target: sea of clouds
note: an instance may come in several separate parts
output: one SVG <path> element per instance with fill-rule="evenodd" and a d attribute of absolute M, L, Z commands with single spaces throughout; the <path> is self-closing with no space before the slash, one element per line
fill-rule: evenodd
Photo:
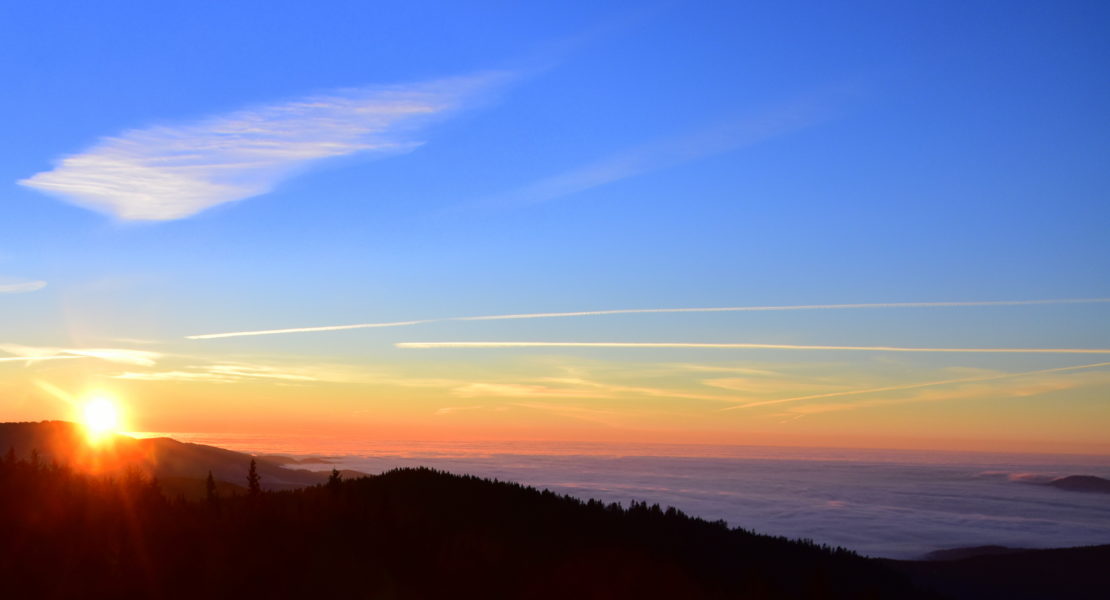
<path fill-rule="evenodd" d="M 374 442 L 352 452 L 330 453 L 332 464 L 311 467 L 351 469 L 373 474 L 399 467 L 426 466 L 453 472 L 517 482 L 579 497 L 626 504 L 632 500 L 671 506 L 693 515 L 762 533 L 808 539 L 878 557 L 916 558 L 938 549 L 985 545 L 1042 548 L 1110 543 L 1110 495 L 1067 491 L 1038 484 L 1062 475 L 1084 474 L 1110 478 L 1110 459 L 1102 457 L 856 450 L 644 445 L 635 447 L 597 444 L 426 444 Z M 290 449 L 289 440 L 268 443 L 259 439 L 203 441 L 263 453 Z"/>

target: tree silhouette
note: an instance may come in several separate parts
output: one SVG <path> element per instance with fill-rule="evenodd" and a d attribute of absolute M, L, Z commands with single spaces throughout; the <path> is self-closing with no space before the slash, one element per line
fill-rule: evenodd
<path fill-rule="evenodd" d="M 342 477 L 340 473 L 337 469 L 333 468 L 328 480 L 327 484 L 328 488 L 334 491 L 338 490 L 338 489 L 341 484 Z"/>
<path fill-rule="evenodd" d="M 247 478 L 248 486 L 248 492 L 251 497 L 258 497 L 261 493 L 260 480 L 260 476 L 258 475 L 256 462 L 252 457 Z"/>
<path fill-rule="evenodd" d="M 205 484 L 206 496 L 206 500 L 210 503 L 215 503 L 217 499 L 217 490 L 215 481 L 211 471 L 209 469 Z"/>

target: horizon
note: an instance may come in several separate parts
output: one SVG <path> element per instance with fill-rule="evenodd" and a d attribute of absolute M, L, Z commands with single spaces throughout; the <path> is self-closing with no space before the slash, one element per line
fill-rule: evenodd
<path fill-rule="evenodd" d="M 0 219 L 0 421 L 82 420 L 96 401 L 103 429 L 324 439 L 443 443 L 658 444 L 1110 456 L 1110 198 L 1108 42 L 1097 24 L 1110 21 L 1110 6 L 1096 2 L 999 6 L 950 2 L 897 6 L 798 2 L 772 8 L 720 2 L 437 6 L 419 2 L 375 11 L 353 1 L 308 6 L 248 2 L 229 7 L 170 1 L 155 8 L 46 2 L 0 9 L 0 74 L 13 90 L 0 103 L 9 118 L 0 152 L 5 218 Z"/>
<path fill-rule="evenodd" d="M 828 448 L 541 442 L 407 442 L 372 440 L 353 446 L 340 441 L 268 436 L 161 435 L 137 439 L 125 434 L 84 439 L 83 424 L 48 420 L 40 423 L 0 424 L 0 434 L 14 443 L 2 466 L 56 464 L 68 467 L 38 469 L 43 475 L 86 473 L 107 475 L 105 482 L 135 480 L 135 474 L 147 472 L 152 489 L 160 489 L 167 499 L 181 493 L 198 500 L 207 472 L 227 490 L 246 491 L 242 483 L 259 482 L 264 490 L 321 488 L 328 477 L 360 483 L 426 468 L 447 477 L 460 476 L 490 483 L 507 482 L 601 506 L 655 506 L 752 532 L 847 548 L 874 559 L 927 560 L 939 551 L 972 551 L 984 546 L 1012 548 L 1063 548 L 1104 544 L 1109 532 L 1104 494 L 1110 492 L 1110 463 L 1106 456 Z M 256 458 L 261 479 L 251 480 Z M 36 443 L 47 463 L 35 458 Z"/>

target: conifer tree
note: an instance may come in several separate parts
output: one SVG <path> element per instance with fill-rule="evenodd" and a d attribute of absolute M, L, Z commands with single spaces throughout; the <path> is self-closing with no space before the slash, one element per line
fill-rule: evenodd
<path fill-rule="evenodd" d="M 260 476 L 258 475 L 256 461 L 252 458 L 250 465 L 247 479 L 248 485 L 248 492 L 250 496 L 255 497 L 261 494 L 260 480 Z"/>
<path fill-rule="evenodd" d="M 215 503 L 217 499 L 217 490 L 215 481 L 211 470 L 209 470 L 205 484 L 206 496 L 206 500 L 210 503 Z"/>

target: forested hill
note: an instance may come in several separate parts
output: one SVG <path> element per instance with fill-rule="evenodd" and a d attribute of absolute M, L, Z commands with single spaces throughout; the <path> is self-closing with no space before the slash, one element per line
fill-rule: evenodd
<path fill-rule="evenodd" d="M 890 598 L 907 599 L 931 597 L 910 588 L 907 580 L 881 564 L 846 551 L 754 534 L 639 503 L 627 509 L 574 499 L 517 485 L 421 469 L 403 470 L 295 490 L 266 492 L 190 502 L 162 495 L 157 482 L 136 475 L 120 478 L 94 477 L 28 460 L 0 460 L 0 577 L 6 597 L 19 598 L 575 598 Z"/>

